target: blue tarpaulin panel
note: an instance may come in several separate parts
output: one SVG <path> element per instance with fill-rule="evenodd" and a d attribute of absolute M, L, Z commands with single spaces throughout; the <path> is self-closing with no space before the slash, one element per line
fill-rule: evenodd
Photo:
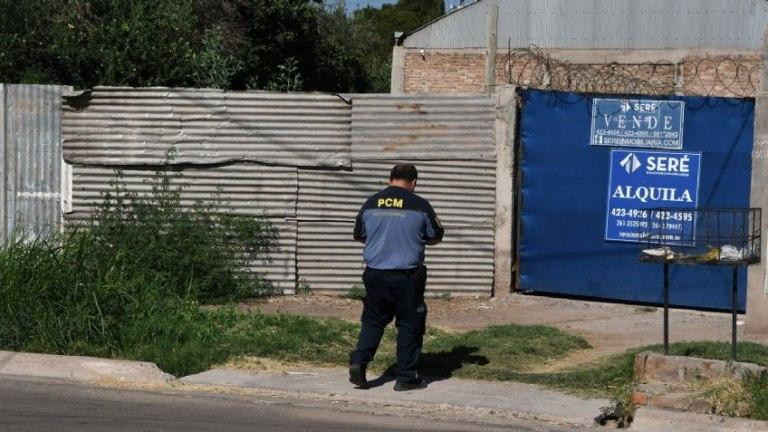
<path fill-rule="evenodd" d="M 521 172 L 520 235 L 518 242 L 518 289 L 522 291 L 642 303 L 660 304 L 662 300 L 662 265 L 638 262 L 639 248 L 637 243 L 606 241 L 608 184 L 612 149 L 633 150 L 631 146 L 617 147 L 590 145 L 594 96 L 589 95 L 535 90 L 522 91 L 523 105 L 520 120 L 520 168 Z M 754 100 L 704 97 L 655 97 L 642 99 L 665 99 L 684 102 L 683 145 L 680 152 L 701 154 L 699 172 L 698 207 L 749 207 L 754 108 Z M 675 265 L 670 270 L 671 304 L 680 307 L 715 309 L 731 309 L 731 269 L 706 266 L 683 267 Z M 739 309 L 744 310 L 746 301 L 746 270 L 742 267 L 739 271 Z M 656 150 L 637 147 L 638 154 Z"/>

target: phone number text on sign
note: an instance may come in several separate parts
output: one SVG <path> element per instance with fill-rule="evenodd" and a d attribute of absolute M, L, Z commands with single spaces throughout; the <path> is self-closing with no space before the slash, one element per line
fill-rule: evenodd
<path fill-rule="evenodd" d="M 682 150 L 683 136 L 684 102 L 680 101 L 657 100 L 619 99 L 594 98 L 592 108 L 591 132 L 590 145 L 603 146 L 652 148 L 674 150 Z"/>
<path fill-rule="evenodd" d="M 611 211 L 611 215 L 616 217 L 639 218 L 647 220 L 650 214 L 655 220 L 671 221 L 684 221 L 688 222 L 693 221 L 693 213 L 685 211 L 651 211 L 635 209 L 617 208 L 613 208 Z"/>

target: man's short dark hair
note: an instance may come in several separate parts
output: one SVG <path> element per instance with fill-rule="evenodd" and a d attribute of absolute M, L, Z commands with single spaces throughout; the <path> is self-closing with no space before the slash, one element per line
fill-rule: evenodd
<path fill-rule="evenodd" d="M 417 179 L 418 175 L 416 167 L 413 164 L 405 163 L 403 164 L 398 164 L 393 167 L 390 173 L 390 180 L 396 180 L 396 179 L 409 181 L 413 181 Z"/>

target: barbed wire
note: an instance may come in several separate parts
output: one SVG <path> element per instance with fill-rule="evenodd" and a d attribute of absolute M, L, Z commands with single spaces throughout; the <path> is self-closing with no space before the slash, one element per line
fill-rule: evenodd
<path fill-rule="evenodd" d="M 632 63 L 585 64 L 562 61 L 554 58 L 535 46 L 509 49 L 497 71 L 505 83 L 532 88 L 578 92 L 599 93 L 664 95 L 672 94 L 733 97 L 754 97 L 759 87 L 761 64 L 759 56 L 731 56 L 685 57 L 679 62 L 662 61 L 658 62 Z"/>

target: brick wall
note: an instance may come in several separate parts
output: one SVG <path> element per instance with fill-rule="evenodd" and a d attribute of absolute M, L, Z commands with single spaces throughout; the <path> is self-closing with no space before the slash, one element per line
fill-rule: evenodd
<path fill-rule="evenodd" d="M 404 62 L 405 71 L 403 79 L 404 93 L 471 93 L 484 91 L 484 85 L 485 55 L 475 53 L 440 53 L 428 52 L 424 57 L 417 51 L 406 51 Z"/>
<path fill-rule="evenodd" d="M 751 56 L 740 56 L 686 57 L 680 65 L 683 92 L 687 94 L 697 94 L 723 96 L 754 97 L 759 86 L 761 67 L 760 57 L 756 55 Z"/>
<path fill-rule="evenodd" d="M 664 62 L 636 64 L 592 64 L 560 62 L 551 58 L 547 59 L 525 54 L 512 56 L 500 53 L 496 62 L 496 84 L 514 84 L 522 86 L 581 92 L 668 94 L 680 91 L 686 94 L 731 97 L 753 97 L 759 85 L 760 60 L 758 55 L 742 56 L 684 57 L 679 63 Z M 406 50 L 404 62 L 405 67 L 403 81 L 405 93 L 467 93 L 484 91 L 484 75 L 485 61 L 484 54 L 477 51 L 461 52 L 425 52 L 424 56 L 417 50 Z"/>

